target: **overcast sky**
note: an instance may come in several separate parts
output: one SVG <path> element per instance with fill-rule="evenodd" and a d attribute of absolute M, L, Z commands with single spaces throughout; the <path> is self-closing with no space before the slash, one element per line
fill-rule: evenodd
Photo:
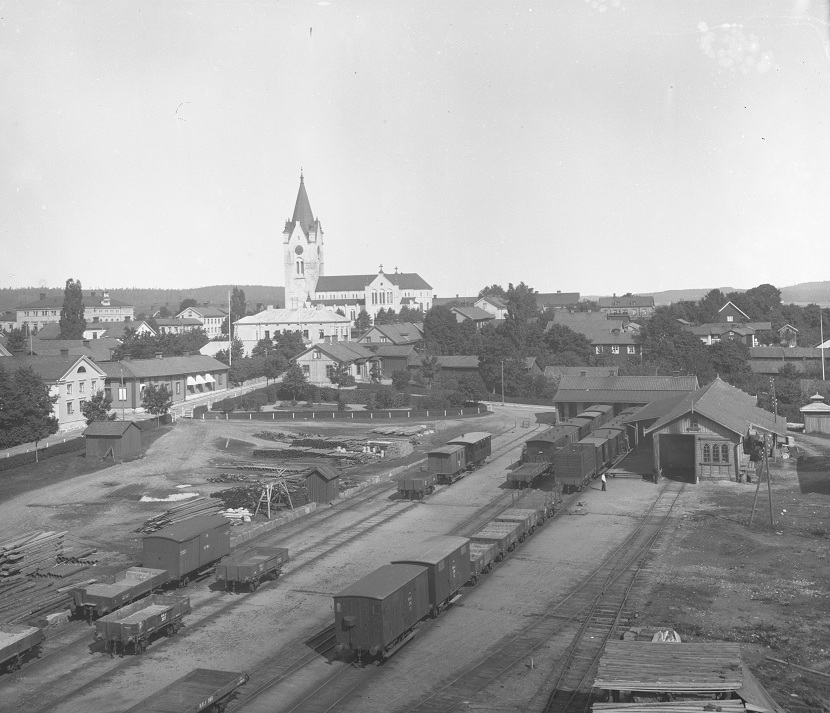
<path fill-rule="evenodd" d="M 0 286 L 61 286 L 69 276 L 89 287 L 189 287 L 224 283 L 283 285 L 282 229 L 294 206 L 302 166 L 312 208 L 324 227 L 327 275 L 385 271 L 419 272 L 441 296 L 476 293 L 483 285 L 524 281 L 538 290 L 605 294 L 693 287 L 779 285 L 830 278 L 830 55 L 827 0 L 548 0 L 536 2 L 428 0 L 392 1 L 67 1 L 5 0 L 0 7 Z"/>

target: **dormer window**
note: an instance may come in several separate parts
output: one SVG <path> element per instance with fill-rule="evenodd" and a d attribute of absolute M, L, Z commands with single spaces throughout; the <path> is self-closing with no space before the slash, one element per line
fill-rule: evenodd
<path fill-rule="evenodd" d="M 734 317 L 731 315 L 727 315 L 727 322 L 732 322 L 734 321 Z"/>

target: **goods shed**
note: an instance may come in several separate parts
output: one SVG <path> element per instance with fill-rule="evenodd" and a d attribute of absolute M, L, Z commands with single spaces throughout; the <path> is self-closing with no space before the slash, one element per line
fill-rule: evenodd
<path fill-rule="evenodd" d="M 139 427 L 132 421 L 94 421 L 83 433 L 85 441 L 87 458 L 112 458 L 115 463 L 139 457 L 142 451 L 142 433 Z"/>
<path fill-rule="evenodd" d="M 314 502 L 320 504 L 333 502 L 339 498 L 339 474 L 330 467 L 325 465 L 319 465 L 313 467 L 305 476 L 309 502 Z"/>

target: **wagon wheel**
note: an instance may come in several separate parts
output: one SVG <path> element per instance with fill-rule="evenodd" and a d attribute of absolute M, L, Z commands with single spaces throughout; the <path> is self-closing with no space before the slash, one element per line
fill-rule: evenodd
<path fill-rule="evenodd" d="M 179 586 L 180 588 L 184 588 L 188 586 L 189 582 L 189 578 L 186 576 L 180 580 Z"/>
<path fill-rule="evenodd" d="M 256 591 L 258 588 L 259 584 L 259 580 L 257 579 L 252 579 L 250 587 L 251 587 L 251 591 Z"/>
<path fill-rule="evenodd" d="M 176 630 L 175 625 L 171 624 L 166 627 L 165 631 L 165 635 L 168 637 L 172 637 L 176 634 Z"/>

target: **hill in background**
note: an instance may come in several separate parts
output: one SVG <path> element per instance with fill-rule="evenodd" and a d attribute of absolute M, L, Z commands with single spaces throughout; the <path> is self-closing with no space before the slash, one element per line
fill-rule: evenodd
<path fill-rule="evenodd" d="M 137 313 L 142 311 L 148 316 L 163 306 L 175 312 L 184 299 L 193 298 L 201 304 L 208 303 L 221 307 L 227 307 L 229 292 L 233 289 L 234 285 L 217 285 L 187 289 L 115 288 L 108 289 L 111 298 L 135 306 Z M 12 310 L 21 305 L 39 300 L 41 293 L 61 300 L 63 296 L 64 288 L 41 288 L 34 287 L 21 289 L 4 288 L 0 289 L 0 311 Z M 284 288 L 280 286 L 237 285 L 245 294 L 247 305 L 250 310 L 258 304 L 284 307 Z M 85 300 L 92 290 L 84 288 Z M 95 289 L 96 294 L 100 295 L 103 290 Z"/>

